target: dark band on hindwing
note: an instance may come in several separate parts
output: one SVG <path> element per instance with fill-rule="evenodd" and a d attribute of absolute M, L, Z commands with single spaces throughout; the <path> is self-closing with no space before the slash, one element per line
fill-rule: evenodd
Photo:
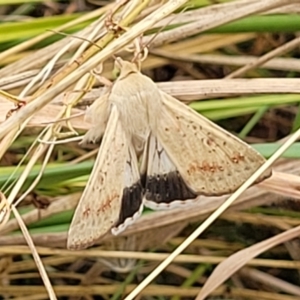
<path fill-rule="evenodd" d="M 151 176 L 147 176 L 145 182 L 145 195 L 146 199 L 158 203 L 170 203 L 175 200 L 180 200 L 195 199 L 197 196 L 186 184 L 178 171 L 174 171 L 167 174 L 156 174 Z"/>
<path fill-rule="evenodd" d="M 142 205 L 143 197 L 143 189 L 142 185 L 140 181 L 138 181 L 138 182 L 131 186 L 132 187 L 127 187 L 124 189 L 122 198 L 121 203 L 121 208 L 118 223 L 114 226 L 119 226 L 119 225 L 124 223 L 124 221 L 128 218 L 132 218 L 140 209 Z"/>

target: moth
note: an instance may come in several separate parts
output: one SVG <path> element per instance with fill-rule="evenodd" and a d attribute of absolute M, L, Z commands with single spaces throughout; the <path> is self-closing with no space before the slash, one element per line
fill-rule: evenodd
<path fill-rule="evenodd" d="M 176 99 L 160 90 L 150 78 L 140 73 L 138 67 L 133 63 L 117 58 L 115 64 L 120 71 L 120 75 L 107 93 L 94 102 L 89 111 L 89 117 L 93 125 L 83 138 L 84 143 L 102 141 L 93 169 L 75 212 L 69 231 L 67 245 L 69 249 L 80 249 L 88 247 L 111 230 L 113 234 L 117 235 L 138 218 L 145 206 L 155 209 L 163 209 L 170 208 L 194 201 L 199 195 L 216 196 L 232 193 L 265 162 L 264 158 L 250 146 L 213 123 Z M 267 171 L 255 182 L 257 183 L 271 176 L 271 171 Z"/>

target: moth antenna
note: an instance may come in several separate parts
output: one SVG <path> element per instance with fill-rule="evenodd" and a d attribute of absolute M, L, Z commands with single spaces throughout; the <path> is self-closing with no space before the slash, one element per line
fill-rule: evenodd
<path fill-rule="evenodd" d="M 104 48 L 101 47 L 96 43 L 86 38 L 74 35 L 68 34 L 63 32 L 50 29 L 46 30 L 57 34 L 63 35 L 61 36 L 71 37 L 85 41 L 93 45 L 101 50 Z M 103 34 L 96 38 L 98 39 L 103 36 Z"/>
<path fill-rule="evenodd" d="M 144 47 L 142 44 L 142 36 L 141 36 L 137 39 L 135 39 L 135 54 L 131 62 L 135 63 L 138 65 L 139 71 L 141 68 L 141 62 L 143 62 L 147 57 L 149 52 L 147 47 Z"/>
<path fill-rule="evenodd" d="M 58 123 L 63 121 L 67 121 L 83 115 L 86 113 L 84 112 L 80 112 L 78 113 L 68 117 L 62 118 L 58 120 L 55 120 L 46 122 L 42 122 L 41 124 L 46 125 Z"/>

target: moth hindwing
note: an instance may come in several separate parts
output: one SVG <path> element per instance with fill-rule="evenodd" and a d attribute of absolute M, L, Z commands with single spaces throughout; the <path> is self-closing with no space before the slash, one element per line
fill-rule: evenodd
<path fill-rule="evenodd" d="M 169 95 L 161 91 L 151 79 L 141 74 L 136 65 L 118 58 L 115 63 L 120 69 L 120 75 L 113 85 L 109 93 L 102 97 L 91 112 L 94 125 L 87 133 L 84 142 L 99 140 L 103 138 L 94 167 L 74 215 L 69 232 L 68 241 L 68 248 L 83 248 L 92 244 L 111 229 L 115 235 L 121 232 L 142 212 L 143 204 L 154 209 L 165 209 L 193 201 L 200 195 L 213 196 L 232 193 L 253 173 L 265 162 L 264 158 L 248 145 Z M 256 182 L 260 182 L 271 175 L 271 169 L 262 175 Z"/>

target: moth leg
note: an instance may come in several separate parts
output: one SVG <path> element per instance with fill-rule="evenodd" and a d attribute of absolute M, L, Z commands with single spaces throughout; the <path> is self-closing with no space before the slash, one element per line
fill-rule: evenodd
<path fill-rule="evenodd" d="M 147 57 L 149 53 L 148 46 L 149 45 L 143 45 L 143 36 L 141 35 L 135 39 L 134 42 L 134 56 L 132 60 L 132 61 L 137 63 L 138 65 L 139 71 L 141 68 L 141 62 L 143 62 Z"/>
<path fill-rule="evenodd" d="M 96 100 L 94 102 L 88 109 L 86 113 L 85 119 L 92 124 L 91 128 L 85 134 L 81 143 L 82 145 L 86 145 L 90 143 L 99 143 L 102 138 L 106 129 L 108 121 L 110 116 L 111 110 L 111 106 L 109 103 L 109 93 L 106 93 L 100 97 Z"/>
<path fill-rule="evenodd" d="M 96 69 L 96 68 L 91 71 L 91 73 L 96 79 L 97 77 L 97 80 L 105 86 L 108 87 L 112 87 L 112 85 L 113 83 L 105 77 L 101 75 L 101 74 L 103 70 L 103 65 L 102 63 L 99 67 L 99 69 Z"/>
<path fill-rule="evenodd" d="M 105 86 L 105 90 L 101 96 L 93 102 L 93 103 L 87 110 L 85 118 L 86 121 L 92 123 L 92 127 L 86 133 L 81 144 L 85 145 L 89 143 L 95 143 L 100 142 L 106 128 L 107 123 L 110 115 L 111 107 L 109 103 L 109 98 L 111 91 L 112 86 L 112 82 L 103 76 L 100 75 L 103 69 L 102 63 L 98 69 L 94 69 L 90 72 L 92 76 Z"/>

